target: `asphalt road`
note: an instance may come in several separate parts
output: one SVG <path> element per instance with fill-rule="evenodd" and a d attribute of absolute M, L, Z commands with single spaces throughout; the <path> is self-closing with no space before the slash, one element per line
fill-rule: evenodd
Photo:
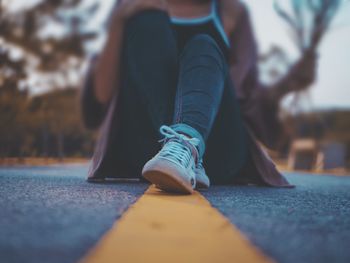
<path fill-rule="evenodd" d="M 93 184 L 85 182 L 85 178 L 87 171 L 86 166 L 66 166 L 32 168 L 20 168 L 0 169 L 0 263 L 7 263 L 32 263 L 58 263 L 75 262 L 81 258 L 99 239 L 112 225 L 117 218 L 142 194 L 147 187 L 146 184 L 125 183 L 115 184 Z"/>
<path fill-rule="evenodd" d="M 147 188 L 147 184 L 126 182 L 102 184 L 90 184 L 84 181 L 87 170 L 86 166 L 73 165 L 75 166 L 64 166 L 29 168 L 0 168 L 0 262 L 8 263 L 13 262 L 61 262 L 75 262 L 87 252 L 111 226 L 114 222 L 143 192 Z M 207 199 L 225 215 L 255 244 L 265 253 L 277 261 L 290 263 L 315 262 L 350 262 L 350 177 L 324 176 L 288 174 L 288 179 L 298 186 L 294 189 L 279 189 L 256 187 L 228 186 L 212 186 L 209 191 L 203 193 Z"/>
<path fill-rule="evenodd" d="M 350 262 L 350 177 L 300 174 L 286 174 L 289 181 L 297 186 L 293 189 L 279 189 L 256 187 L 247 187 L 213 186 L 208 192 L 204 193 L 208 200 L 225 215 L 258 247 L 278 262 L 293 263 L 309 263 Z"/>

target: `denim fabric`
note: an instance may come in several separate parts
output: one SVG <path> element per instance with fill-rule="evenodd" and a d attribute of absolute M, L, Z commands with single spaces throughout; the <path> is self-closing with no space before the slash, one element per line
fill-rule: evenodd
<path fill-rule="evenodd" d="M 199 158 L 202 158 L 204 154 L 205 150 L 205 141 L 201 134 L 195 129 L 192 127 L 184 123 L 179 123 L 171 125 L 172 128 L 179 133 L 182 133 L 189 136 L 193 138 L 198 138 L 200 142 L 198 148 Z"/>
<path fill-rule="evenodd" d="M 189 39 L 183 50 L 180 50 L 179 63 L 179 71 L 174 113 L 173 123 L 183 123 L 195 129 L 201 134 L 200 157 L 204 154 L 205 144 L 210 132 L 221 102 L 222 94 L 224 89 L 226 74 L 226 65 L 225 58 L 219 48 L 215 41 L 211 36 L 204 34 L 198 34 Z"/>
<path fill-rule="evenodd" d="M 169 125 L 178 131 L 200 139 L 199 153 L 204 158 L 204 165 L 210 178 L 214 182 L 228 182 L 237 174 L 247 160 L 247 151 L 244 126 L 240 115 L 238 102 L 236 102 L 234 91 L 227 75 L 227 63 L 222 51 L 211 36 L 206 34 L 194 34 L 187 42 L 183 48 L 179 48 L 176 36 L 177 34 L 171 26 L 168 15 L 164 12 L 153 10 L 147 10 L 130 19 L 126 27 L 122 63 L 123 67 L 123 79 L 120 94 L 120 104 L 118 109 L 122 112 L 118 139 L 115 143 L 117 150 L 115 154 L 117 164 L 139 172 L 144 164 L 160 150 L 160 144 L 156 142 L 162 138 L 158 128 L 164 124 Z"/>

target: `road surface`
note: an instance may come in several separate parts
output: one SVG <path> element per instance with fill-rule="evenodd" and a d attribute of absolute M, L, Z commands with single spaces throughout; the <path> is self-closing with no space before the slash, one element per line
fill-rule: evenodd
<path fill-rule="evenodd" d="M 86 165 L 65 165 L 61 166 L 10 168 L 0 168 L 0 261 L 5 263 L 18 262 L 46 262 L 77 262 L 87 254 L 111 228 L 125 211 L 141 197 L 149 185 L 144 183 L 130 182 L 113 182 L 102 184 L 92 184 L 85 181 L 87 170 Z M 212 186 L 209 191 L 201 192 L 203 196 L 238 228 L 243 236 L 247 237 L 251 244 L 257 247 L 268 257 L 278 262 L 292 263 L 297 262 L 350 262 L 350 177 L 288 173 L 287 178 L 298 187 L 294 189 L 279 189 L 258 187 L 228 186 Z M 227 262 L 234 262 L 228 258 Z"/>

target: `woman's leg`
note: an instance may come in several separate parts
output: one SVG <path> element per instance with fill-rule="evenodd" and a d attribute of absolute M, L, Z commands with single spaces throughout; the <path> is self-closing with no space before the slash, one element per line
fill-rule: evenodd
<path fill-rule="evenodd" d="M 176 41 L 171 28 L 168 15 L 164 12 L 156 10 L 149 10 L 138 14 L 130 19 L 126 26 L 124 47 L 123 48 L 123 81 L 120 94 L 118 111 L 121 111 L 121 115 L 119 132 L 115 146 L 117 150 L 116 157 L 120 165 L 127 166 L 130 171 L 138 175 L 146 161 L 155 155 L 160 148 L 160 146 L 157 142 L 161 137 L 159 133 L 159 127 L 164 124 L 170 124 L 172 117 L 178 70 L 178 53 L 176 45 Z"/>
<path fill-rule="evenodd" d="M 197 35 L 188 42 L 180 56 L 179 76 L 175 107 L 173 123 L 179 123 L 171 126 L 178 131 L 186 133 L 193 137 L 198 137 L 195 131 L 198 131 L 207 146 L 205 152 L 203 145 L 199 155 L 204 154 L 204 165 L 210 178 L 213 183 L 227 183 L 233 180 L 245 164 L 247 159 L 248 153 L 245 128 L 241 116 L 238 102 L 236 98 L 233 85 L 227 72 L 227 63 L 220 49 L 214 40 L 208 35 Z"/>
<path fill-rule="evenodd" d="M 139 172 L 144 163 L 156 154 L 160 147 L 155 141 L 161 137 L 158 130 L 161 125 L 170 124 L 178 132 L 187 134 L 191 137 L 199 138 L 201 142 L 199 148 L 200 157 L 204 154 L 205 142 L 209 137 L 219 108 L 226 78 L 226 62 L 220 50 L 214 40 L 209 35 L 197 35 L 188 42 L 180 57 L 180 73 L 178 69 L 178 53 L 174 36 L 166 13 L 159 11 L 146 11 L 132 18 L 127 25 L 124 53 L 124 83 L 121 91 L 120 108 L 122 112 L 120 136 L 116 146 L 119 150 L 119 155 L 123 161 L 128 162 L 135 172 Z M 175 93 L 177 102 L 174 103 Z"/>
<path fill-rule="evenodd" d="M 225 84 L 227 68 L 226 61 L 219 47 L 215 41 L 211 36 L 204 34 L 199 34 L 189 40 L 181 53 L 179 61 L 179 76 L 176 97 L 175 107 L 172 127 L 177 131 L 200 139 L 199 151 L 200 159 L 205 151 L 205 143 L 211 131 L 215 119 L 218 112 Z"/>
<path fill-rule="evenodd" d="M 238 101 L 235 94 L 233 84 L 228 76 L 225 86 L 223 96 L 219 110 L 212 129 L 206 143 L 207 149 L 203 159 L 207 174 L 213 184 L 222 183 L 232 183 L 246 163 L 249 155 L 246 136 L 246 130 L 241 115 Z"/>
<path fill-rule="evenodd" d="M 149 10 L 141 13 L 132 18 L 127 25 L 125 49 L 126 79 L 126 86 L 136 91 L 146 107 L 154 127 L 158 131 L 160 126 L 171 121 L 173 100 L 176 87 L 178 71 L 178 52 L 175 37 L 170 25 L 170 21 L 168 15 L 164 12 L 156 10 Z"/>
<path fill-rule="evenodd" d="M 209 135 L 220 105 L 226 77 L 226 61 L 220 49 L 214 39 L 208 35 L 204 34 L 197 34 L 189 40 L 181 53 L 179 60 L 179 72 L 175 103 L 173 123 L 170 127 L 162 127 L 161 129 L 165 137 L 164 144 L 161 150 L 156 156 L 146 163 L 143 169 L 143 176 L 163 190 L 180 192 L 185 193 L 192 193 L 197 181 L 201 183 L 201 187 L 209 187 L 209 181 L 203 169 L 199 168 L 202 157 L 205 151 L 205 141 Z"/>

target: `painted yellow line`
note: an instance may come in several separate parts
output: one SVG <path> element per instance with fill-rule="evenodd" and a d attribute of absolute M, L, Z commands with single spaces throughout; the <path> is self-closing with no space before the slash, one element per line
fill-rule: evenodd
<path fill-rule="evenodd" d="M 242 234 L 198 192 L 192 195 L 172 195 L 164 193 L 151 186 L 139 200 L 125 212 L 123 216 L 89 253 L 81 262 L 88 263 L 130 262 L 134 263 L 141 262 L 213 262 L 217 263 L 222 262 L 273 262 L 256 248 L 252 246 Z"/>

